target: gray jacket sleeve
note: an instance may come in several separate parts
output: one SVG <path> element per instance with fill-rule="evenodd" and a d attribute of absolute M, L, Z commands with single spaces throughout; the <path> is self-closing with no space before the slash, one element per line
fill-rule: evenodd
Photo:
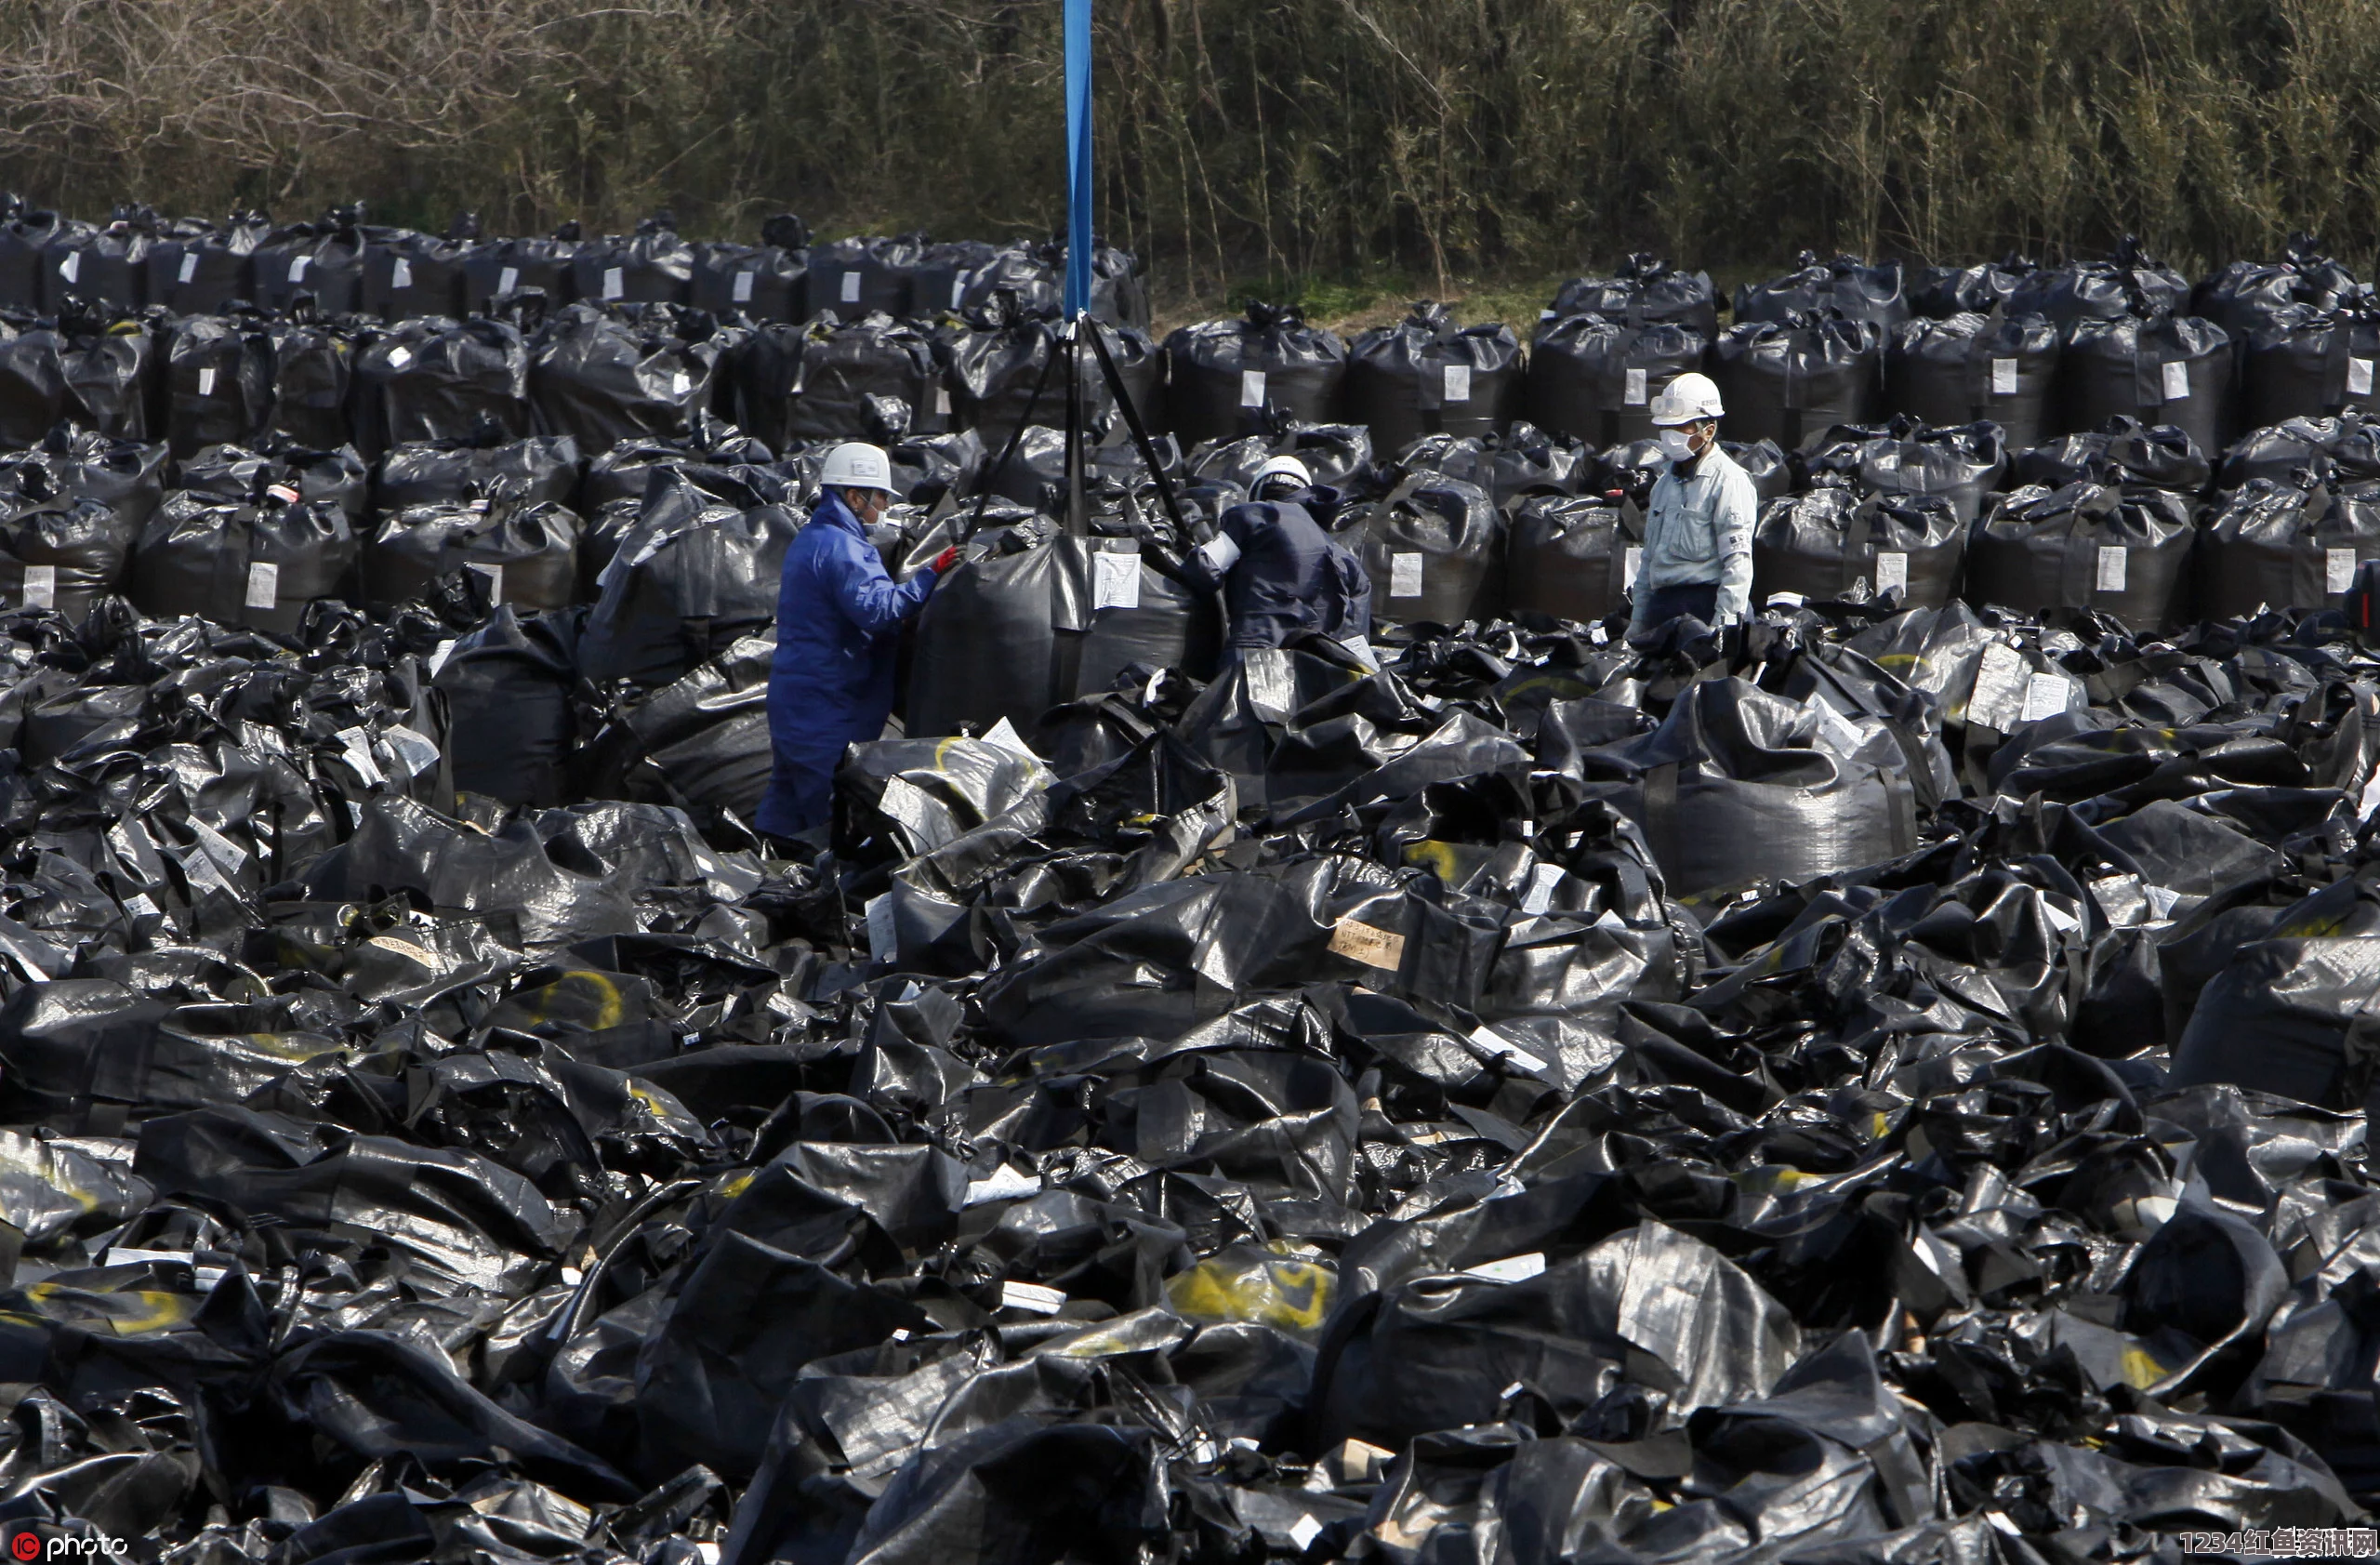
<path fill-rule="evenodd" d="M 1715 608 L 1716 624 L 1723 625 L 1748 620 L 1752 571 L 1752 544 L 1757 511 L 1757 494 L 1750 477 L 1739 470 L 1727 473 L 1717 499 L 1714 519 L 1718 552 L 1722 561 Z"/>

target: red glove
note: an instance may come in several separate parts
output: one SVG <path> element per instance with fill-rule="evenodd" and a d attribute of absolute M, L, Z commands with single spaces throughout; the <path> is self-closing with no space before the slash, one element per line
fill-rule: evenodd
<path fill-rule="evenodd" d="M 931 563 L 929 566 L 937 576 L 947 573 L 958 560 L 959 550 L 956 546 L 945 548 Z"/>

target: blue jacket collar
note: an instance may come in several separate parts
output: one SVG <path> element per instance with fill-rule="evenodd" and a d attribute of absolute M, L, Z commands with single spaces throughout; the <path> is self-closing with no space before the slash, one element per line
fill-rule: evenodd
<path fill-rule="evenodd" d="M 812 524 L 826 522 L 864 539 L 867 537 L 866 529 L 836 491 L 823 488 L 812 511 Z"/>

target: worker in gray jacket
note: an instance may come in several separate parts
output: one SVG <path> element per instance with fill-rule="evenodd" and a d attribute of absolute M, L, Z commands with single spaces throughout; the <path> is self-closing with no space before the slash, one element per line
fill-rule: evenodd
<path fill-rule="evenodd" d="M 1632 640 L 1643 639 L 1672 619 L 1688 615 L 1716 628 L 1748 618 L 1757 496 L 1751 476 L 1719 446 L 1716 429 L 1725 410 L 1716 387 L 1705 375 L 1689 373 L 1678 376 L 1654 399 L 1650 412 L 1669 464 L 1655 483 L 1649 498 L 1644 550 L 1633 588 Z"/>

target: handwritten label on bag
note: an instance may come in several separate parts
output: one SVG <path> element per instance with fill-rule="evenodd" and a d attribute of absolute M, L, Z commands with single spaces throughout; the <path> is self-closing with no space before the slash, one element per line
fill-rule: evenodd
<path fill-rule="evenodd" d="M 753 296 L 755 273 L 749 271 L 740 271 L 734 275 L 732 286 L 732 300 L 737 303 L 748 303 Z"/>
<path fill-rule="evenodd" d="M 408 260 L 400 257 L 393 259 L 391 267 L 390 285 L 391 289 L 401 289 L 410 287 L 413 281 L 412 273 Z"/>
<path fill-rule="evenodd" d="M 1350 918 L 1341 918 L 1335 925 L 1328 948 L 1333 952 L 1368 966 L 1393 972 L 1401 967 L 1406 940 L 1405 935 Z"/>
<path fill-rule="evenodd" d="M 2005 396 L 2016 394 L 2018 388 L 2018 361 L 2013 358 L 1995 358 L 1991 362 L 1990 392 L 1994 395 Z"/>
<path fill-rule="evenodd" d="M 198 394 L 203 397 L 212 394 L 218 372 L 213 366 L 204 366 L 199 370 L 197 383 Z"/>
<path fill-rule="evenodd" d="M 1472 365 L 1458 364 L 1449 364 L 1444 366 L 1443 400 L 1448 403 L 1467 403 L 1471 399 Z"/>
<path fill-rule="evenodd" d="M 500 270 L 496 290 L 497 294 L 509 294 L 514 291 L 518 285 L 520 272 L 517 267 L 507 266 Z"/>
<path fill-rule="evenodd" d="M 1414 598 L 1421 595 L 1423 589 L 1423 556 L 1421 552 L 1398 551 L 1392 553 L 1390 597 L 1395 598 Z"/>
<path fill-rule="evenodd" d="M 2097 549 L 2095 590 L 2122 592 L 2126 590 L 2128 549 L 2122 546 L 2102 546 Z"/>
<path fill-rule="evenodd" d="M 1648 371 L 1641 367 L 1631 367 L 1624 370 L 1623 405 L 1630 406 L 1645 405 L 1648 400 Z"/>
<path fill-rule="evenodd" d="M 2169 402 L 2188 399 L 2191 392 L 2188 363 L 2175 359 L 2162 364 L 2162 384 L 2164 399 Z"/>
<path fill-rule="evenodd" d="M 56 598 L 56 569 L 55 565 L 25 565 L 23 572 L 23 601 L 26 607 L 54 608 Z"/>
<path fill-rule="evenodd" d="M 190 250 L 183 255 L 178 271 L 178 282 L 185 285 L 191 283 L 194 278 L 200 258 L 196 250 Z"/>
<path fill-rule="evenodd" d="M 1906 551 L 1883 550 L 1876 557 L 1875 587 L 1878 593 L 1897 590 L 1906 591 L 1909 581 L 1909 557 Z"/>
<path fill-rule="evenodd" d="M 1622 566 L 1623 570 L 1623 590 L 1632 590 L 1640 571 L 1644 550 L 1643 546 L 1630 545 L 1624 547 Z"/>
<path fill-rule="evenodd" d="M 1093 572 L 1093 609 L 1116 608 L 1133 609 L 1140 607 L 1141 564 L 1138 554 L 1117 551 L 1104 551 L 1092 555 Z"/>
<path fill-rule="evenodd" d="M 2062 675 L 2037 671 L 2029 678 L 2020 721 L 2030 723 L 2056 715 L 2068 710 L 2071 683 Z"/>
<path fill-rule="evenodd" d="M 2347 381 L 2347 390 L 2349 394 L 2362 395 L 2371 393 L 2373 386 L 2373 360 L 2367 358 L 2350 357 Z"/>
<path fill-rule="evenodd" d="M 854 271 L 846 271 L 841 274 L 840 298 L 843 303 L 854 303 L 859 300 L 862 282 L 861 274 Z"/>
<path fill-rule="evenodd" d="M 602 298 L 607 300 L 615 300 L 623 298 L 625 293 L 624 279 L 624 268 L 613 267 L 603 270 L 602 280 Z"/>
<path fill-rule="evenodd" d="M 2352 584 L 2358 563 L 2357 550 L 2351 548 L 2331 548 L 2325 550 L 2325 593 L 2340 594 L 2348 590 Z"/>
<path fill-rule="evenodd" d="M 268 562 L 252 562 L 248 569 L 244 606 L 255 609 L 270 609 L 278 605 L 278 564 Z"/>
<path fill-rule="evenodd" d="M 1243 408 L 1254 409 L 1264 407 L 1266 399 L 1266 372 L 1260 370 L 1245 370 L 1241 373 L 1239 405 Z"/>

